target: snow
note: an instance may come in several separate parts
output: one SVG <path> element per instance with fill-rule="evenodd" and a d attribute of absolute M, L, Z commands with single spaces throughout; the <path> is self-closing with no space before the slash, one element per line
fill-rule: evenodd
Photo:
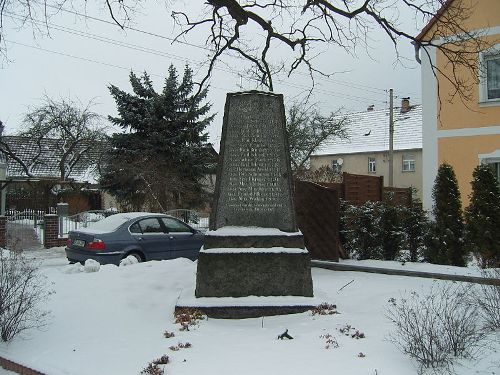
<path fill-rule="evenodd" d="M 399 351 L 386 337 L 393 327 L 384 314 L 390 298 L 398 298 L 406 291 L 428 291 L 431 287 L 448 281 L 357 272 L 343 272 L 312 268 L 315 300 L 336 304 L 339 314 L 315 317 L 309 312 L 291 315 L 239 320 L 207 319 L 186 331 L 180 331 L 173 317 L 174 308 L 180 297 L 192 298 L 195 284 L 196 263 L 186 259 L 148 262 L 121 267 L 103 264 L 97 272 L 67 272 L 76 265 L 68 265 L 62 247 L 49 250 L 41 250 L 28 254 L 41 262 L 40 271 L 49 279 L 55 292 L 43 307 L 52 311 L 52 317 L 45 329 L 28 331 L 8 343 L 0 343 L 0 355 L 51 375 L 138 374 L 151 361 L 167 354 L 171 362 L 165 366 L 165 373 L 174 375 L 213 374 L 221 375 L 230 374 L 247 375 L 262 374 L 321 375 L 334 373 L 354 375 L 417 375 L 417 365 Z M 500 373 L 500 336 L 498 342 L 484 348 L 478 361 L 462 360 L 455 364 L 455 372 L 459 375 Z M 468 268 L 392 262 L 382 262 L 390 267 L 443 273 L 470 274 L 476 272 Z M 347 324 L 365 334 L 366 338 L 354 339 L 339 332 Z M 334 336 L 339 344 L 338 348 L 326 348 L 327 334 Z M 168 347 L 189 342 L 193 347 L 171 351 Z M 249 296 L 247 301 L 265 304 L 268 299 Z M 294 340 L 278 340 L 278 336 L 287 330 Z M 383 266 L 379 261 L 363 261 L 362 265 Z M 174 332 L 176 337 L 166 339 L 163 335 L 165 331 Z M 282 297 L 290 300 L 295 297 Z"/>
<path fill-rule="evenodd" d="M 123 224 L 131 219 L 143 216 L 158 216 L 163 215 L 158 213 L 138 212 L 129 212 L 127 213 L 114 214 L 96 222 L 90 223 L 87 228 L 82 228 L 78 229 L 79 232 L 95 234 L 106 233 L 112 232 L 119 228 Z"/>
<path fill-rule="evenodd" d="M 206 249 L 202 248 L 199 252 L 216 254 L 227 253 L 292 253 L 294 254 L 307 253 L 307 250 L 298 248 L 272 247 L 274 248 L 214 248 Z"/>
<path fill-rule="evenodd" d="M 348 114 L 347 116 L 350 122 L 347 128 L 349 138 L 341 140 L 337 139 L 329 139 L 312 154 L 315 155 L 350 154 L 356 153 L 371 152 L 381 152 L 389 150 L 389 109 L 379 109 L 381 110 L 366 111 Z M 402 113 L 397 109 L 394 114 L 394 150 L 417 150 L 422 149 L 422 105 L 416 105 L 411 107 L 410 111 Z M 341 114 L 339 118 L 344 117 Z"/>
<path fill-rule="evenodd" d="M 225 226 L 224 226 L 216 230 L 213 230 L 206 232 L 206 235 L 215 236 L 236 236 L 234 235 L 243 236 L 296 236 L 303 234 L 299 231 L 295 232 L 285 232 L 280 230 L 276 228 L 252 227 Z"/>

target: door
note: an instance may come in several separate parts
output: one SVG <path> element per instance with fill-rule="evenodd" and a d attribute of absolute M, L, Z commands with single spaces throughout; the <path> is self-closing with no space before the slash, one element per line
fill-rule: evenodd
<path fill-rule="evenodd" d="M 147 260 L 156 260 L 167 259 L 171 257 L 170 254 L 174 247 L 174 240 L 166 231 L 158 217 L 152 217 L 139 220 L 130 227 L 130 232 L 136 240 L 138 245 L 143 250 Z"/>
<path fill-rule="evenodd" d="M 167 230 L 170 237 L 173 241 L 173 247 L 172 258 L 186 257 L 193 260 L 197 259 L 199 251 L 202 245 L 202 235 L 181 221 L 170 217 L 161 218 Z"/>

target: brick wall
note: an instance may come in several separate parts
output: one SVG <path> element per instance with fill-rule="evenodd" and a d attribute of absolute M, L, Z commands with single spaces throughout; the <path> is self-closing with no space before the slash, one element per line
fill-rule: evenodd
<path fill-rule="evenodd" d="M 7 370 L 9 370 L 22 375 L 44 375 L 43 373 L 25 366 L 0 356 L 0 366 Z"/>
<path fill-rule="evenodd" d="M 63 246 L 66 244 L 67 238 L 59 238 L 59 219 L 57 215 L 53 214 L 48 214 L 44 216 L 44 247 L 49 248 Z"/>

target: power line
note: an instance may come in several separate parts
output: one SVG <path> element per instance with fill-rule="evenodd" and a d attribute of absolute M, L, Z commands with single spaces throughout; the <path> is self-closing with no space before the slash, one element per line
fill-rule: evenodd
<path fill-rule="evenodd" d="M 29 45 L 22 43 L 8 40 L 4 40 L 7 42 L 43 51 L 88 62 L 90 62 L 106 66 L 130 71 L 130 68 L 117 65 L 75 55 L 57 51 L 51 50 L 36 46 Z M 339 94 L 330 90 L 320 88 L 316 87 L 314 90 L 317 92 L 326 94 L 330 96 L 358 102 L 362 100 L 370 102 L 377 102 L 382 103 L 385 101 L 379 100 L 373 100 L 373 98 L 368 98 L 360 96 L 344 94 Z M 288 82 L 281 79 L 275 79 L 276 82 L 286 86 L 306 91 L 310 91 L 310 88 L 306 86 L 295 83 Z M 223 71 L 232 74 L 242 76 L 236 71 L 231 69 L 215 67 L 215 69 Z M 252 77 L 245 76 L 246 80 L 251 80 Z M 164 78 L 157 74 L 151 74 L 154 76 Z M 142 50 L 142 52 L 149 53 L 148 51 Z M 114 44 L 111 40 L 107 42 Z M 118 44 L 124 46 L 128 43 L 124 43 L 124 45 Z"/>
<path fill-rule="evenodd" d="M 122 28 L 150 36 L 168 40 L 172 43 L 177 43 L 204 50 L 214 54 L 214 50 L 205 46 L 187 42 L 138 28 L 130 27 L 132 26 L 121 25 Z M 386 90 L 384 89 L 353 82 L 342 80 L 333 79 L 329 77 L 322 76 L 320 79 L 355 89 L 367 91 L 366 89 L 376 90 L 375 94 L 384 95 Z M 107 24 L 116 27 L 120 27 L 117 23 L 100 18 L 92 16 L 72 10 L 69 10 L 64 8 L 46 4 L 47 7 L 89 19 L 95 21 Z M 295 74 L 303 76 L 309 76 L 309 74 L 296 71 Z M 246 60 L 241 56 L 227 55 L 234 58 Z"/>

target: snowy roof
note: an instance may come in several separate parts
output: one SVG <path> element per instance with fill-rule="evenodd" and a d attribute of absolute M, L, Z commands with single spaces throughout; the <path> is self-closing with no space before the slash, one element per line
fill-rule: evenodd
<path fill-rule="evenodd" d="M 44 178 L 59 179 L 61 174 L 59 164 L 64 151 L 60 140 L 47 138 L 41 139 L 19 136 L 3 136 L 2 141 L 6 143 L 12 152 L 21 160 L 26 164 L 30 164 L 29 169 L 33 178 Z M 74 181 L 95 183 L 95 162 L 80 154 L 82 149 L 88 145 L 80 143 L 76 146 L 74 151 L 67 161 L 73 157 L 76 162 L 69 174 L 66 178 Z M 7 163 L 7 176 L 15 178 L 23 177 L 27 177 L 25 171 L 17 161 L 9 157 Z M 97 152 L 96 148 L 91 148 L 93 153 Z"/>
<path fill-rule="evenodd" d="M 328 140 L 312 155 L 328 155 L 347 154 L 385 151 L 389 150 L 389 109 L 382 109 L 348 114 L 347 116 L 350 121 L 347 130 L 350 139 L 342 140 Z M 400 108 L 394 108 L 394 139 L 393 150 L 422 149 L 422 109 L 421 105 L 412 105 L 408 111 L 402 113 Z"/>

